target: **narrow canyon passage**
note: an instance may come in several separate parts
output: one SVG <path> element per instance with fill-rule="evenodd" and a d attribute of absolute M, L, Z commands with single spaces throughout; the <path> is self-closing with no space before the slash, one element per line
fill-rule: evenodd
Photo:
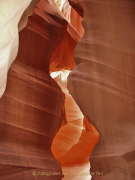
<path fill-rule="evenodd" d="M 81 111 L 78 115 L 78 111 L 73 113 L 73 116 L 79 116 L 81 114 L 81 119 L 74 122 L 74 119 L 66 117 L 66 111 L 72 111 L 73 106 L 68 109 L 64 102 L 65 96 L 60 88 L 54 80 L 50 77 L 50 73 L 56 71 L 64 69 L 73 70 L 75 66 L 74 51 L 78 41 L 84 33 L 84 30 L 81 24 L 82 17 L 69 5 L 68 1 L 65 1 L 61 10 L 57 7 L 54 1 L 50 1 L 40 0 L 33 12 L 33 7 L 39 1 L 35 1 L 25 7 L 22 11 L 27 7 L 20 20 L 18 19 L 18 31 L 22 31 L 19 34 L 19 50 L 17 54 L 18 46 L 17 31 L 13 32 L 8 40 L 11 48 L 7 47 L 5 52 L 3 50 L 2 53 L 9 53 L 5 62 L 5 66 L 1 67 L 4 73 L 2 75 L 3 79 L 2 83 L 1 96 L 3 93 L 3 86 L 6 90 L 0 100 L 0 159 L 0 180 L 15 179 L 23 180 L 44 179 L 49 180 L 53 179 L 58 180 L 63 178 L 61 167 L 62 166 L 63 171 L 70 171 L 70 166 L 74 167 L 74 172 L 78 171 L 77 166 L 80 170 L 89 172 L 90 167 L 89 162 L 89 155 L 98 139 L 98 135 L 95 133 L 95 129 L 88 123 L 87 119 L 82 116 Z M 59 137 L 58 129 L 67 135 L 66 146 L 67 144 L 67 150 L 61 151 L 60 157 L 58 152 L 60 147 L 58 143 Z M 48 173 L 50 172 L 55 174 L 47 176 L 41 176 L 42 172 Z M 10 67 L 7 78 L 7 86 L 6 83 L 6 74 L 9 67 Z M 87 144 L 87 143 L 92 136 L 94 140 Z M 16 11 L 14 11 L 13 18 L 12 20 L 17 23 L 14 18 Z M 52 155 L 51 148 L 53 149 L 54 156 Z M 33 15 L 29 18 L 27 24 L 27 17 Z M 14 33 L 17 38 L 14 39 Z M 53 142 L 53 140 L 56 134 L 56 138 Z M 15 7 L 19 6 L 19 2 Z M 69 93 L 67 97 L 71 97 Z M 10 22 L 7 18 L 7 23 Z M 74 104 L 72 99 L 71 104 Z M 69 178 L 74 178 L 74 175 Z M 64 143 L 62 140 L 60 144 Z M 15 61 L 14 59 L 17 53 Z M 77 158 L 81 155 L 81 158 Z M 68 178 L 66 175 L 64 178 Z M 14 28 L 16 29 L 15 23 Z M 66 132 L 68 131 L 69 135 Z"/>
<path fill-rule="evenodd" d="M 135 0 L 31 0 L 5 0 L 0 2 L 0 109 L 0 180 L 45 180 L 76 180 L 89 180 L 91 177 L 87 174 L 90 168 L 92 175 L 92 180 L 134 180 L 135 174 L 135 98 L 135 63 L 134 59 L 135 55 L 135 25 L 134 21 L 135 13 Z"/>
<path fill-rule="evenodd" d="M 71 45 L 71 41 L 69 41 L 69 35 L 68 38 L 65 38 L 56 50 L 53 55 L 51 61 L 50 68 L 51 76 L 58 84 L 61 88 L 65 96 L 65 109 L 64 107 L 65 114 L 65 118 L 62 126 L 56 135 L 53 141 L 51 150 L 55 158 L 60 162 L 64 176 L 63 180 L 68 180 L 72 179 L 81 180 L 82 178 L 85 180 L 91 180 L 90 171 L 90 165 L 89 158 L 92 151 L 95 145 L 99 139 L 99 135 L 97 131 L 88 120 L 86 117 L 84 117 L 78 106 L 72 97 L 69 93 L 67 87 L 67 80 L 68 76 L 71 71 L 70 70 L 74 69 L 75 65 L 74 60 L 74 53 L 72 50 L 76 47 L 72 48 Z M 84 32 L 83 28 L 81 24 L 82 17 L 70 6 L 68 1 L 62 2 L 57 0 L 56 3 L 63 14 L 70 23 L 81 36 L 83 36 Z M 66 49 L 67 55 L 66 60 L 64 55 L 63 55 Z M 76 32 L 75 33 L 77 36 Z"/>
<path fill-rule="evenodd" d="M 51 75 L 58 84 L 62 89 L 62 90 L 65 95 L 65 122 L 56 135 L 53 141 L 51 150 L 54 156 L 61 164 L 62 169 L 64 176 L 63 180 L 72 180 L 74 179 L 79 180 L 83 179 L 84 180 L 90 180 L 90 166 L 89 157 L 93 149 L 99 138 L 99 135 L 96 129 L 91 125 L 86 117 L 84 117 L 78 106 L 72 97 L 69 93 L 67 89 L 67 78 L 69 74 L 70 71 L 66 70 L 62 70 L 55 72 L 51 73 Z"/>

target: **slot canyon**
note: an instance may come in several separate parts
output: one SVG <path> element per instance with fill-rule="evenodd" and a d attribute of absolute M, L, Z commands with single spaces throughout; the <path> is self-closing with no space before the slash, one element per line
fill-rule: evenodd
<path fill-rule="evenodd" d="M 0 180 L 92 180 L 135 180 L 135 102 L 134 98 L 135 94 L 135 63 L 134 59 L 135 55 L 135 27 L 134 23 L 135 15 L 135 0 L 11 0 L 1 0 L 0 3 L 0 106 Z"/>

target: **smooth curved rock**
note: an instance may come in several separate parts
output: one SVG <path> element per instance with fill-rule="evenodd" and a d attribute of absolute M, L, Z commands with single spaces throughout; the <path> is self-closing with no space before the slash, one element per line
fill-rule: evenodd
<path fill-rule="evenodd" d="M 20 20 L 18 24 L 18 28 L 19 32 L 23 29 L 24 29 L 24 28 L 27 24 L 29 15 L 30 16 L 33 15 L 34 9 L 36 5 L 39 1 L 40 0 L 32 0 L 28 7 L 27 8 L 22 15 Z"/>
<path fill-rule="evenodd" d="M 91 0 L 87 1 L 77 1 L 73 0 L 74 3 L 80 3 L 84 10 L 84 15 L 82 23 L 85 29 L 85 33 L 81 40 L 78 43 L 75 52 L 76 67 L 70 74 L 68 80 L 68 87 L 69 91 L 79 106 L 83 114 L 85 115 L 98 131 L 100 135 L 100 139 L 93 151 L 90 158 L 91 168 L 91 172 L 99 172 L 102 174 L 91 177 L 94 180 L 134 180 L 135 175 L 134 171 L 135 161 L 134 151 L 135 151 L 135 89 L 134 81 L 135 71 L 135 63 L 134 61 L 135 55 L 134 51 L 135 47 L 134 39 L 135 39 L 134 23 L 135 11 L 134 13 L 135 5 L 135 1 L 119 0 L 107 0 L 95 1 Z"/>
<path fill-rule="evenodd" d="M 54 2 L 50 1 L 41 0 L 34 9 L 34 13 L 29 19 L 26 28 L 22 30 L 26 23 L 27 19 L 27 16 L 32 14 L 32 9 L 37 1 L 32 1 L 28 8 L 25 6 L 21 19 L 17 18 L 19 23 L 18 27 L 21 31 L 19 35 L 19 51 L 17 56 L 9 71 L 6 91 L 0 100 L 0 157 L 1 161 L 0 170 L 0 180 L 16 179 L 21 180 L 34 180 L 42 179 L 51 180 L 59 180 L 63 177 L 60 164 L 52 155 L 51 148 L 52 141 L 62 123 L 65 119 L 64 102 L 65 97 L 57 83 L 50 77 L 49 71 L 51 64 L 55 64 L 54 61 L 56 61 L 55 56 L 58 52 L 56 50 L 62 47 L 65 52 L 61 57 L 62 66 L 58 65 L 59 68 L 67 67 L 72 69 L 75 64 L 73 56 L 74 49 L 77 42 L 81 36 L 77 30 L 68 22 L 66 18 L 59 10 Z M 14 52 L 17 53 L 18 45 L 15 40 L 14 42 L 10 44 L 13 49 L 9 49 L 4 53 L 12 53 L 14 57 L 10 56 L 11 64 L 15 57 Z M 52 172 L 56 171 L 59 174 L 42 176 L 40 173 L 44 172 L 46 173 Z M 6 74 L 8 70 L 1 67 L 2 68 L 1 72 Z M 69 49 L 72 53 L 67 57 L 67 49 Z M 64 58 L 70 59 L 70 62 L 64 63 Z M 56 70 L 57 65 L 52 67 L 53 71 Z M 16 25 L 16 34 L 18 37 L 18 30 Z"/>
<path fill-rule="evenodd" d="M 82 179 L 86 180 L 90 179 L 90 175 L 89 170 L 90 168 L 89 157 L 95 145 L 98 141 L 99 139 L 99 135 L 97 131 L 90 123 L 86 117 L 84 117 L 78 106 L 72 97 L 69 93 L 67 89 L 67 78 L 70 71 L 64 70 L 60 71 L 58 71 L 51 74 L 51 75 L 58 84 L 62 89 L 62 90 L 65 95 L 65 106 L 66 120 L 66 124 L 61 127 L 58 132 L 53 141 L 52 146 L 52 152 L 54 156 L 61 164 L 62 169 L 64 176 L 63 180 L 69 180 L 75 179 L 79 180 Z"/>
<path fill-rule="evenodd" d="M 112 180 L 116 179 L 121 180 L 125 179 L 130 180 L 134 180 L 134 174 L 135 158 L 134 154 L 135 148 L 135 135 L 134 131 L 135 127 L 135 98 L 134 74 L 135 66 L 134 59 L 135 55 L 134 50 L 135 46 L 134 41 L 135 36 L 134 29 L 134 20 L 135 12 L 134 14 L 135 5 L 134 1 L 114 1 L 108 1 L 104 0 L 100 1 L 94 1 L 90 0 L 88 1 L 78 1 L 84 9 L 84 17 L 82 23 L 85 29 L 85 34 L 78 44 L 75 51 L 75 59 L 77 64 L 74 70 L 69 74 L 68 88 L 83 113 L 96 128 L 100 135 L 100 139 L 94 149 L 90 158 L 92 172 L 103 172 L 103 175 L 96 175 L 91 178 L 94 180 Z"/>
<path fill-rule="evenodd" d="M 34 7 L 38 1 L 39 0 L 33 0 L 31 3 L 31 0 L 17 0 L 19 1 L 13 0 L 9 2 L 8 0 L 2 0 L 0 3 L 0 35 L 1 33 L 0 42 L 0 97 L 2 96 L 4 92 L 6 87 L 7 75 L 8 70 L 10 66 L 15 59 L 17 55 L 19 42 L 18 35 L 18 22 L 19 24 L 19 30 L 22 30 L 25 26 L 27 24 L 28 16 L 32 15 L 32 12 Z"/>

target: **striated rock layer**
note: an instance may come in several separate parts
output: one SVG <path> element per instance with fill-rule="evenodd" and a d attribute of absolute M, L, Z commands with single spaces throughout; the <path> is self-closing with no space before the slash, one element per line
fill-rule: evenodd
<path fill-rule="evenodd" d="M 29 19 L 27 27 L 20 33 L 20 43 L 18 55 L 11 68 L 8 75 L 8 81 L 6 90 L 0 101 L 0 165 L 0 180 L 15 179 L 21 180 L 46 179 L 56 179 L 60 180 L 63 176 L 62 176 L 60 163 L 55 159 L 51 152 L 51 147 L 52 141 L 58 130 L 64 118 L 63 107 L 64 109 L 64 95 L 58 85 L 49 75 L 49 66 L 52 54 L 64 37 L 64 33 L 67 27 L 67 21 L 56 11 L 54 6 L 48 1 L 41 0 L 34 10 L 33 16 Z M 32 173 L 38 173 L 38 171 L 52 172 L 56 171 L 58 174 L 49 176 L 41 175 L 38 176 Z M 17 47 L 13 50 L 17 51 Z"/>
<path fill-rule="evenodd" d="M 0 180 L 17 179 L 21 180 L 28 179 L 58 179 L 58 180 L 62 178 L 61 168 L 59 163 L 53 156 L 51 152 L 51 143 L 61 124 L 64 116 L 62 109 L 64 104 L 64 96 L 62 92 L 58 86 L 52 78 L 48 74 L 32 68 L 28 66 L 17 61 L 15 61 L 9 70 L 7 86 L 6 90 L 3 96 L 0 101 L 0 160 Z M 57 171 L 60 175 L 46 176 L 47 177 L 39 175 L 35 177 L 33 173 L 34 172 L 38 173 L 38 171 L 51 172 Z"/>
<path fill-rule="evenodd" d="M 52 179 L 59 180 L 63 177 L 60 164 L 54 157 L 51 152 L 51 147 L 52 141 L 58 130 L 64 118 L 63 107 L 64 109 L 64 95 L 58 85 L 49 75 L 49 66 L 52 54 L 61 41 L 64 37 L 64 31 L 65 31 L 67 22 L 60 16 L 50 2 L 45 1 L 41 1 L 35 8 L 33 16 L 29 19 L 27 27 L 20 33 L 20 43 L 18 55 L 11 68 L 8 75 L 8 81 L 6 90 L 0 101 L 0 178 L 1 180 L 16 179 L 20 180 L 47 179 Z M 41 172 L 55 173 L 52 175 L 40 175 Z M 50 14 L 45 13 L 44 7 L 48 9 Z"/>
<path fill-rule="evenodd" d="M 74 11 L 74 18 L 70 12 L 69 17 L 73 22 L 71 25 L 66 17 L 59 10 L 54 1 L 49 1 L 41 0 L 35 8 L 33 14 L 33 8 L 38 1 L 32 1 L 31 4 L 27 3 L 25 7 L 21 11 L 16 21 L 15 20 L 21 4 L 18 3 L 14 8 L 18 10 L 16 14 L 11 6 L 13 18 L 11 16 L 11 26 L 13 21 L 14 23 L 15 32 L 11 33 L 12 26 L 7 27 L 5 21 L 4 28 L 9 30 L 11 37 L 4 46 L 6 48 L 1 50 L 0 73 L 2 73 L 0 80 L 0 95 L 3 94 L 6 83 L 6 78 L 8 69 L 13 61 L 14 62 L 9 71 L 6 90 L 0 101 L 0 180 L 16 179 L 19 180 L 33 180 L 52 179 L 59 180 L 63 177 L 60 164 L 54 157 L 51 152 L 51 146 L 53 139 L 64 120 L 66 121 L 64 102 L 65 97 L 62 91 L 55 81 L 51 78 L 49 72 L 64 68 L 71 70 L 75 67 L 74 53 L 74 49 L 83 32 L 83 27 L 79 24 L 82 18 Z M 18 31 L 21 31 L 19 35 L 19 52 L 17 56 L 18 47 Z M 56 172 L 52 175 L 40 174 L 43 172 L 47 173 Z M 26 28 L 22 30 L 26 25 L 28 16 L 32 15 L 29 19 Z M 13 42 L 14 33 L 17 38 Z M 8 13 L 7 23 L 10 18 Z M 74 20 L 78 18 L 78 22 Z M 4 38 L 3 36 L 3 42 L 5 43 Z M 57 54 L 60 57 L 57 59 Z M 17 54 L 15 62 L 14 60 Z M 64 12 L 65 5 L 63 9 Z"/>
<path fill-rule="evenodd" d="M 95 1 L 91 0 L 85 1 L 70 0 L 74 3 L 80 3 L 84 11 L 84 15 L 82 23 L 85 29 L 85 33 L 83 37 L 77 45 L 75 52 L 76 67 L 70 74 L 68 80 L 68 87 L 69 91 L 79 106 L 83 114 L 85 115 L 98 131 L 100 135 L 100 139 L 93 151 L 90 157 L 91 167 L 91 172 L 95 172 L 92 178 L 94 180 L 133 180 L 135 176 L 134 166 L 135 168 L 135 83 L 134 85 L 135 77 L 135 64 L 134 60 L 135 56 L 135 45 L 134 41 L 135 37 L 135 27 L 134 23 L 135 13 L 135 1 L 119 0 L 105 0 Z"/>

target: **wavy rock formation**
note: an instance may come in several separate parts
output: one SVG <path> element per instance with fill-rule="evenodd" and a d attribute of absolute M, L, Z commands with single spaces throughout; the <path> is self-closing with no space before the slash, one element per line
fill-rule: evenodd
<path fill-rule="evenodd" d="M 72 97 L 69 93 L 67 89 L 67 78 L 70 71 L 69 71 L 61 70 L 63 71 L 58 71 L 51 74 L 51 75 L 62 89 L 62 90 L 65 95 L 65 106 L 66 120 L 66 124 L 60 128 L 59 132 L 58 132 L 53 141 L 52 146 L 52 152 L 55 157 L 61 164 L 62 169 L 64 176 L 63 180 L 72 180 L 74 179 L 79 180 L 83 179 L 86 180 L 90 179 L 90 175 L 89 171 L 90 167 L 89 158 L 90 154 L 92 151 L 99 138 L 99 135 L 97 131 L 89 122 L 86 117 L 84 117 L 78 106 Z"/>
<path fill-rule="evenodd" d="M 64 114 L 63 115 L 64 96 L 62 92 L 58 86 L 52 78 L 48 74 L 35 69 L 30 67 L 25 64 L 15 61 L 9 70 L 8 79 L 6 90 L 3 96 L 0 101 L 0 160 L 0 179 L 4 180 L 11 179 L 27 180 L 32 179 L 57 179 L 61 179 L 61 168 L 59 162 L 55 160 L 51 152 L 51 143 L 61 124 L 62 123 Z M 33 172 L 39 173 L 37 171 L 52 172 L 56 171 L 60 174 L 47 177 L 39 175 L 35 178 Z"/>
<path fill-rule="evenodd" d="M 64 103 L 65 96 L 55 81 L 50 77 L 49 72 L 50 70 L 54 71 L 58 68 L 73 69 L 75 65 L 73 54 L 77 42 L 81 37 L 80 32 L 84 32 L 81 25 L 77 25 L 81 20 L 81 16 L 78 22 L 74 23 L 74 26 L 70 24 L 67 19 L 59 10 L 54 1 L 49 1 L 41 0 L 35 8 L 33 14 L 33 9 L 37 1 L 32 1 L 31 4 L 23 2 L 22 5 L 18 0 L 18 4 L 13 1 L 11 4 L 4 4 L 3 7 L 7 5 L 7 19 L 2 23 L 1 33 L 8 31 L 7 34 L 2 37 L 3 42 L 1 44 L 1 63 L 0 70 L 1 76 L 0 80 L 1 90 L 1 95 L 3 94 L 6 83 L 6 78 L 8 69 L 13 61 L 14 61 L 8 73 L 8 80 L 6 90 L 0 101 L 0 180 L 16 179 L 20 180 L 47 179 L 51 180 L 52 179 L 59 180 L 63 177 L 60 164 L 54 157 L 51 152 L 51 146 L 53 139 L 65 118 Z M 14 62 L 18 49 L 18 31 L 21 31 L 19 35 L 19 51 L 16 59 Z M 61 53 L 59 64 L 57 59 L 55 58 L 58 53 Z M 22 30 L 27 22 L 27 17 L 32 15 L 29 19 L 26 28 Z M 73 27 L 78 26 L 77 30 Z M 9 10 L 9 5 L 11 9 L 11 13 Z M 55 174 L 49 175 L 50 172 Z M 75 18 L 78 17 L 77 12 Z M 60 51 L 61 46 L 63 51 Z M 73 18 L 70 13 L 71 19 Z M 7 36 L 8 32 L 10 37 Z"/>
<path fill-rule="evenodd" d="M 52 145 L 52 152 L 54 156 L 61 164 L 62 169 L 64 177 L 63 180 L 70 180 L 74 179 L 79 180 L 83 178 L 84 180 L 90 179 L 90 175 L 89 171 L 90 167 L 89 158 L 90 154 L 92 151 L 99 138 L 99 135 L 96 129 L 88 122 L 87 118 L 82 115 L 82 113 L 70 94 L 69 93 L 66 86 L 67 82 L 67 77 L 69 73 L 68 70 L 72 70 L 75 66 L 74 55 L 74 50 L 76 46 L 78 41 L 82 36 L 84 34 L 84 30 L 81 24 L 82 17 L 71 7 L 69 7 L 69 4 L 66 0 L 62 8 L 59 4 L 59 8 L 70 23 L 67 27 L 67 31 L 64 38 L 58 47 L 53 54 L 51 59 L 50 68 L 50 72 L 54 72 L 51 75 L 62 89 L 62 90 L 65 95 L 65 117 L 64 126 L 62 126 L 57 134 L 54 139 Z M 71 25 L 76 28 L 72 29 Z M 62 69 L 68 69 L 66 71 Z M 74 34 L 73 30 L 75 30 Z"/>
<path fill-rule="evenodd" d="M 53 53 L 50 64 L 50 73 L 64 69 L 71 70 L 73 70 L 76 64 L 75 62 L 74 55 L 74 50 L 76 46 L 78 41 L 80 40 L 84 33 L 84 29 L 82 25 L 81 26 L 82 17 L 69 5 L 68 1 L 66 1 L 58 8 L 60 9 L 62 13 L 61 13 L 58 11 L 65 20 L 69 22 L 68 23 L 65 29 L 64 33 L 64 37 L 63 39 L 57 48 Z"/>
<path fill-rule="evenodd" d="M 0 2 L 0 35 L 1 33 L 0 42 L 0 97 L 2 96 L 5 90 L 7 78 L 7 73 L 10 66 L 15 59 L 17 55 L 19 42 L 18 35 L 18 28 L 19 30 L 19 31 L 23 29 L 27 23 L 28 17 L 28 16 L 32 15 L 34 7 L 39 0 L 33 0 L 31 3 L 31 0 L 17 0 L 19 1 L 14 0 L 10 1 L 6 0 Z"/>
<path fill-rule="evenodd" d="M 27 27 L 20 33 L 20 43 L 18 55 L 10 69 L 8 76 L 8 81 L 6 90 L 0 101 L 0 150 L 0 180 L 15 179 L 21 180 L 46 179 L 56 179 L 60 180 L 62 177 L 61 167 L 59 162 L 54 158 L 51 152 L 51 147 L 52 141 L 59 128 L 60 127 L 64 117 L 63 110 L 65 97 L 58 85 L 49 75 L 49 66 L 52 54 L 63 38 L 67 22 L 63 19 L 61 17 L 53 7 L 50 2 L 42 1 L 35 8 L 33 16 L 29 19 Z M 55 173 L 52 175 L 41 175 L 42 172 Z M 44 7 L 48 9 L 50 14 L 46 13 L 43 9 Z M 59 31 L 60 35 L 56 36 Z"/>
<path fill-rule="evenodd" d="M 80 41 L 79 41 L 75 50 L 76 67 L 70 74 L 68 80 L 68 88 L 70 93 L 76 101 L 82 112 L 94 126 L 98 131 L 100 135 L 100 139 L 93 151 L 90 157 L 91 167 L 91 172 L 95 172 L 92 178 L 94 180 L 133 180 L 135 176 L 134 168 L 135 166 L 135 102 L 135 87 L 134 83 L 135 69 L 135 64 L 134 60 L 135 54 L 134 50 L 135 46 L 134 40 L 135 36 L 135 27 L 134 23 L 135 11 L 135 1 L 119 0 L 105 0 L 95 1 L 91 0 L 85 1 L 77 0 L 71 0 L 74 4 L 76 3 L 81 5 L 84 11 L 84 15 L 82 23 L 86 32 Z"/>
<path fill-rule="evenodd" d="M 39 0 L 28 1 L 14 0 L 10 1 L 6 0 L 1 0 L 0 5 L 0 96 L 0 101 L 0 180 L 16 179 L 19 180 L 59 180 L 63 178 L 62 169 L 65 175 L 64 180 L 81 179 L 89 180 L 90 176 L 81 176 L 78 171 L 83 174 L 84 172 L 88 173 L 90 167 L 88 159 L 90 154 L 91 174 L 93 180 L 134 180 L 135 174 L 134 170 L 135 162 L 135 99 L 134 101 L 135 91 L 134 79 L 135 73 L 134 53 L 135 45 L 134 41 L 135 33 L 134 29 L 135 3 L 133 0 L 68 0 Z M 66 89 L 66 85 L 59 78 L 55 78 L 58 84 L 51 78 L 50 73 L 63 70 L 74 70 L 70 73 L 67 86 L 70 92 Z M 100 139 L 97 145 L 95 145 L 100 135 Z M 6 91 L 5 90 L 7 78 L 8 79 Z M 13 61 L 13 65 L 9 68 Z"/>

